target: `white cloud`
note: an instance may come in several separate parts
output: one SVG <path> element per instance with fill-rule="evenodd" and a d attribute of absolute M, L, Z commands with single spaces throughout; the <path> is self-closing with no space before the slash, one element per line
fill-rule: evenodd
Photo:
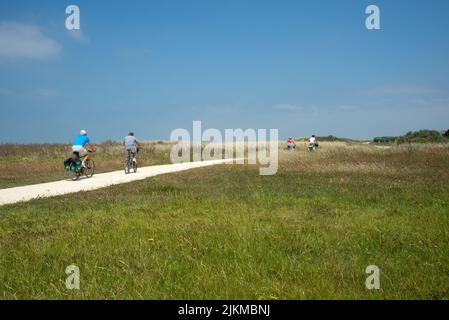
<path fill-rule="evenodd" d="M 51 98 L 59 96 L 59 92 L 55 90 L 50 88 L 38 88 L 30 90 L 12 90 L 5 88 L 0 88 L 0 96 L 6 97 L 23 98 L 33 98 L 33 99 L 37 97 L 44 98 Z"/>
<path fill-rule="evenodd" d="M 135 59 L 144 58 L 150 55 L 152 51 L 148 48 L 121 48 L 117 53 L 120 57 L 128 59 Z"/>
<path fill-rule="evenodd" d="M 50 89 L 39 88 L 35 90 L 34 90 L 33 94 L 37 96 L 44 97 L 54 97 L 58 96 L 58 94 L 56 90 Z"/>
<path fill-rule="evenodd" d="M 67 30 L 68 33 L 70 37 L 81 43 L 90 43 L 90 39 L 80 30 L 82 29 L 74 29 L 72 30 Z"/>
<path fill-rule="evenodd" d="M 38 26 L 12 22 L 0 22 L 0 58 L 14 58 L 41 59 L 46 59 L 58 56 L 63 48 L 56 41 L 48 37 L 42 33 Z"/>
<path fill-rule="evenodd" d="M 357 106 L 351 105 L 341 105 L 337 106 L 338 109 L 343 110 L 356 110 L 357 108 Z"/>
<path fill-rule="evenodd" d="M 17 94 L 13 91 L 8 89 L 0 88 L 0 96 L 14 96 Z"/>
<path fill-rule="evenodd" d="M 373 87 L 368 89 L 364 91 L 364 94 L 372 96 L 402 96 L 423 95 L 439 93 L 441 91 L 435 88 L 420 86 L 407 85 L 405 86 L 393 86 Z"/>
<path fill-rule="evenodd" d="M 204 112 L 216 115 L 232 115 L 238 112 L 239 110 L 238 106 L 232 105 L 225 105 L 221 106 L 215 105 L 209 105 L 204 107 L 200 109 Z"/>
<path fill-rule="evenodd" d="M 302 110 L 302 107 L 297 106 L 292 104 L 287 104 L 283 103 L 285 104 L 277 104 L 273 107 L 276 109 L 281 110 Z"/>

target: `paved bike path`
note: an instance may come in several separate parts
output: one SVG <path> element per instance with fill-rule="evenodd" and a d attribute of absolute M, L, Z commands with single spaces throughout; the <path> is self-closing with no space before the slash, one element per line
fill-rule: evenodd
<path fill-rule="evenodd" d="M 123 170 L 115 171 L 106 173 L 96 174 L 91 178 L 80 177 L 79 181 L 73 181 L 70 179 L 46 183 L 24 186 L 10 188 L 4 189 L 0 189 L 0 205 L 10 204 L 39 198 L 55 196 L 82 191 L 87 191 L 138 180 L 142 180 L 146 178 L 162 174 L 175 172 L 202 167 L 228 163 L 232 163 L 237 159 L 224 159 L 222 160 L 216 160 L 202 161 L 174 164 L 152 166 L 139 168 L 136 173 L 125 174 Z"/>

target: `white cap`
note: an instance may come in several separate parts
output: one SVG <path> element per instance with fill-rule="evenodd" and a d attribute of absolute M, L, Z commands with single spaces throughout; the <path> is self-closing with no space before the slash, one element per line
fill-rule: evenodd
<path fill-rule="evenodd" d="M 86 130 L 82 130 L 81 129 L 80 134 L 86 136 L 84 135 L 88 135 L 87 134 Z"/>

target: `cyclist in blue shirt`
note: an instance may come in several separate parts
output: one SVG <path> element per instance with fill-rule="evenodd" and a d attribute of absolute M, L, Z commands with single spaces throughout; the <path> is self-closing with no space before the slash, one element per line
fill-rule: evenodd
<path fill-rule="evenodd" d="M 88 158 L 88 153 L 85 147 L 86 147 L 87 144 L 93 153 L 95 151 L 94 147 L 90 140 L 87 136 L 87 132 L 85 130 L 81 130 L 79 135 L 76 136 L 72 147 L 72 152 L 78 154 L 80 158 L 83 158 L 82 162 L 82 166 L 85 167 L 85 162 Z"/>

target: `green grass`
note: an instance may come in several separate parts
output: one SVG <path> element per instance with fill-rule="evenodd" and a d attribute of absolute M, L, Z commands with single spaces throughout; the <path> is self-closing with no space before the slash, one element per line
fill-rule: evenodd
<path fill-rule="evenodd" d="M 63 160 L 71 156 L 71 145 L 57 144 L 31 144 L 27 145 L 13 144 L 4 144 L 0 146 L 0 189 L 24 185 L 40 183 L 65 179 L 70 178 L 72 174 L 64 171 Z M 91 156 L 96 165 L 96 172 L 99 173 L 122 169 L 125 157 L 123 147 L 119 142 L 108 141 L 94 146 L 97 152 Z M 139 154 L 139 166 L 146 166 L 170 163 L 169 152 L 170 148 L 170 144 L 166 143 L 150 142 L 143 142 L 143 147 Z"/>
<path fill-rule="evenodd" d="M 87 192 L 0 207 L 0 299 L 26 298 L 99 299 L 135 298 L 158 299 L 328 299 L 449 299 L 449 232 L 448 149 L 441 147 L 378 150 L 371 146 L 343 147 L 323 144 L 322 149 L 314 154 L 304 152 L 282 153 L 280 170 L 276 176 L 260 176 L 256 166 L 218 166 L 160 176 L 138 182 Z M 76 264 L 81 269 L 81 291 L 65 289 L 65 267 Z M 365 268 L 373 263 L 381 269 L 381 290 L 365 289 Z"/>

